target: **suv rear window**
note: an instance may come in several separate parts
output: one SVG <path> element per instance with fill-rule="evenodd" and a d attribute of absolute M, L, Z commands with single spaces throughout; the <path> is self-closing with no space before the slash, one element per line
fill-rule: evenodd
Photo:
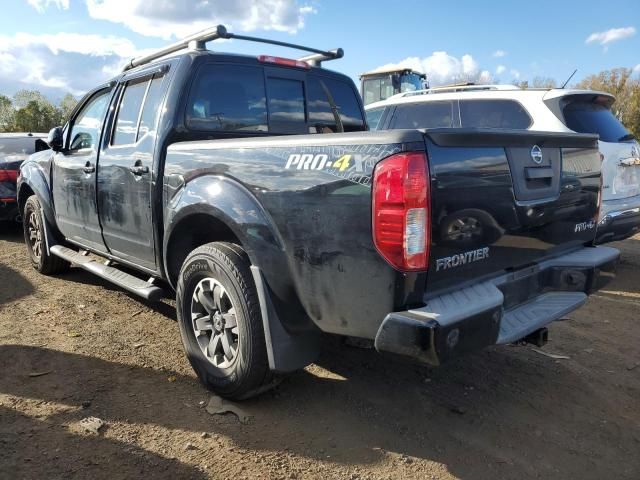
<path fill-rule="evenodd" d="M 366 111 L 366 116 L 368 125 L 371 130 L 377 130 L 381 119 L 385 110 L 385 107 L 377 107 L 379 108 L 370 109 Z"/>
<path fill-rule="evenodd" d="M 18 138 L 4 138 L 0 137 L 0 161 L 4 156 L 15 155 L 30 155 L 36 151 L 36 137 Z"/>
<path fill-rule="evenodd" d="M 510 100 L 459 100 L 461 127 L 485 128 L 527 129 L 531 126 L 532 122 L 531 118 L 522 105 L 516 101 Z"/>
<path fill-rule="evenodd" d="M 204 131 L 295 133 L 331 133 L 339 131 L 338 123 L 342 123 L 345 132 L 365 130 L 365 123 L 357 93 L 351 84 L 328 76 L 311 74 L 300 75 L 300 79 L 282 78 L 271 70 L 266 79 L 262 68 L 250 66 L 220 65 L 209 64 L 201 68 L 191 89 L 186 112 L 186 123 L 189 129 Z"/>
<path fill-rule="evenodd" d="M 563 111 L 567 127 L 576 132 L 581 133 L 586 133 L 599 134 L 601 141 L 608 142 L 622 142 L 630 139 L 630 134 L 621 123 L 606 106 L 599 104 L 588 102 L 573 102 L 566 105 Z"/>
<path fill-rule="evenodd" d="M 441 127 L 448 128 L 455 126 L 454 105 L 453 101 L 429 101 L 431 102 L 397 105 L 392 122 L 392 128 L 396 129 L 411 128 L 437 128 Z"/>

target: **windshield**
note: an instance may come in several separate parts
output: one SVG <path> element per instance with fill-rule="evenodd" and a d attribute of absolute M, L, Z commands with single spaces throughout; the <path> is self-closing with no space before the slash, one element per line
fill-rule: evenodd
<path fill-rule="evenodd" d="M 595 103 L 578 101 L 568 104 L 564 109 L 565 124 L 572 130 L 579 133 L 591 133 L 599 135 L 601 141 L 614 143 L 626 141 L 633 139 L 633 138 L 621 123 L 606 106 Z"/>
<path fill-rule="evenodd" d="M 402 74 L 400 78 L 401 84 L 401 88 L 400 93 L 414 91 L 423 89 L 423 84 L 422 79 L 419 74 L 414 73 Z"/>

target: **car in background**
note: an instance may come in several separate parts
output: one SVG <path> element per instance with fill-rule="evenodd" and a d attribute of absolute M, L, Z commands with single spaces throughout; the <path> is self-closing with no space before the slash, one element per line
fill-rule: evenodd
<path fill-rule="evenodd" d="M 31 154 L 44 150 L 49 148 L 45 141 L 47 134 L 21 133 L 2 133 L 0 136 L 0 221 L 20 221 L 20 216 L 17 203 L 16 190 L 16 184 L 20 166 Z"/>
<path fill-rule="evenodd" d="M 446 87 L 401 93 L 381 102 L 373 103 L 365 108 L 370 129 L 439 128 L 505 128 L 552 132 L 572 132 L 598 134 L 603 176 L 602 191 L 602 204 L 598 220 L 597 244 L 625 239 L 640 231 L 640 145 L 610 110 L 616 98 L 608 93 L 588 90 L 568 89 L 524 89 L 511 85 L 467 85 Z M 478 218 L 456 219 L 451 235 L 476 235 L 480 224 L 479 219 Z M 571 189 L 571 181 L 565 187 Z"/>

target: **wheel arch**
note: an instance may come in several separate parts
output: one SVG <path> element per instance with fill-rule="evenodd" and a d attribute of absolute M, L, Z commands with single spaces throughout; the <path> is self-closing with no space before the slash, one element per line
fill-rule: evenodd
<path fill-rule="evenodd" d="M 37 195 L 43 210 L 45 217 L 50 225 L 55 225 L 55 214 L 52 196 L 50 187 L 43 172 L 37 164 L 30 162 L 25 162 L 20 169 L 20 180 L 17 187 L 17 199 L 21 215 L 25 204 L 28 198 L 33 195 Z"/>
<path fill-rule="evenodd" d="M 226 177 L 208 175 L 198 177 L 187 184 L 174 196 L 165 213 L 165 229 L 163 246 L 165 269 L 169 282 L 175 287 L 179 271 L 186 256 L 198 246 L 215 241 L 226 241 L 240 245 L 247 252 L 252 264 L 271 272 L 273 263 L 278 264 L 277 269 L 288 268 L 279 236 L 269 216 L 261 206 L 257 198 L 237 181 Z"/>

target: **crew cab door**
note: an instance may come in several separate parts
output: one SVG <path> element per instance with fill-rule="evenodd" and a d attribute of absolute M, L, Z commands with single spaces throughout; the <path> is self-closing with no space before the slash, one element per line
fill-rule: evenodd
<path fill-rule="evenodd" d="M 106 87 L 96 91 L 88 96 L 81 107 L 70 121 L 67 128 L 68 132 L 65 148 L 54 155 L 52 189 L 56 215 L 56 222 L 59 229 L 69 240 L 101 252 L 106 251 L 102 238 L 96 202 L 96 171 L 100 141 L 102 136 L 105 117 L 112 93 L 112 87 Z"/>
<path fill-rule="evenodd" d="M 152 196 L 154 176 L 154 154 L 156 147 L 156 132 L 160 108 L 165 92 L 165 69 L 155 69 L 151 72 L 140 74 L 122 80 L 117 90 L 112 111 L 108 136 L 103 143 L 98 166 L 97 200 L 104 241 L 111 254 L 121 259 L 152 270 L 156 268 Z"/>

